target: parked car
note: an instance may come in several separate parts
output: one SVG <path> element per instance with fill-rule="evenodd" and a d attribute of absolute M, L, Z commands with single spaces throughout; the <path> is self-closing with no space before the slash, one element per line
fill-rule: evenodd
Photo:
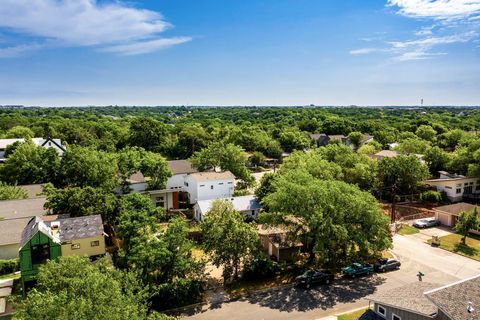
<path fill-rule="evenodd" d="M 400 261 L 393 259 L 379 259 L 374 265 L 374 270 L 378 272 L 383 272 L 395 270 L 399 269 L 401 265 Z"/>
<path fill-rule="evenodd" d="M 438 226 L 440 225 L 440 221 L 434 218 L 426 218 L 424 219 L 420 219 L 415 221 L 413 225 L 414 227 L 421 228 L 427 228 L 431 227 Z"/>
<path fill-rule="evenodd" d="M 372 264 L 367 264 L 353 263 L 353 264 L 347 267 L 343 268 L 343 271 L 344 275 L 354 278 L 354 277 L 373 273 L 374 269 Z"/>
<path fill-rule="evenodd" d="M 326 271 L 322 271 L 308 270 L 303 274 L 299 276 L 296 277 L 295 282 L 296 285 L 306 287 L 307 289 L 309 288 L 313 285 L 320 284 L 331 284 L 334 279 L 334 274 L 330 272 Z"/>

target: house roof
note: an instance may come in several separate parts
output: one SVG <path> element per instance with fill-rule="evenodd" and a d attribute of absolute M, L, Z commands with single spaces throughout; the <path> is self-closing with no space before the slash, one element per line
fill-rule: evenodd
<path fill-rule="evenodd" d="M 39 197 L 39 198 L 16 200 L 10 200 L 0 201 L 0 219 L 5 219 L 22 218 L 36 216 L 41 216 L 45 214 L 46 210 L 44 209 L 44 205 L 46 201 L 46 197 Z"/>
<path fill-rule="evenodd" d="M 433 208 L 434 211 L 438 211 L 440 212 L 458 216 L 461 212 L 465 211 L 467 212 L 472 211 L 477 207 L 477 211 L 479 209 L 477 206 L 468 203 L 460 202 L 461 203 L 457 203 L 449 205 L 441 206 Z"/>
<path fill-rule="evenodd" d="M 327 136 L 325 133 L 320 133 L 322 134 L 315 133 L 317 134 L 312 134 L 310 135 L 311 139 L 315 140 L 316 141 L 321 142 L 329 140 L 328 134 Z"/>
<path fill-rule="evenodd" d="M 48 139 L 38 137 L 30 139 L 34 142 L 32 143 L 36 144 L 38 146 L 43 146 L 49 141 L 53 142 L 57 147 L 64 151 L 66 150 L 62 144 L 60 139 L 54 139 L 46 138 Z M 13 138 L 9 139 L 0 139 L 0 149 L 6 149 L 6 147 L 18 141 L 20 142 L 24 142 L 26 140 L 23 138 Z"/>
<path fill-rule="evenodd" d="M 198 181 L 215 180 L 230 180 L 228 179 L 234 180 L 235 176 L 229 171 L 219 172 L 211 171 L 207 171 L 209 172 L 199 172 L 190 174 L 190 176 L 194 179 Z"/>
<path fill-rule="evenodd" d="M 359 320 L 385 320 L 384 318 L 376 314 L 373 310 L 369 309 L 363 313 L 358 319 Z"/>
<path fill-rule="evenodd" d="M 222 198 L 217 200 L 228 201 L 232 203 L 235 210 L 240 211 L 245 211 L 256 210 L 260 209 L 260 205 L 258 201 L 254 195 L 246 195 L 248 196 L 243 196 L 228 198 Z M 205 213 L 209 211 L 213 202 L 213 201 L 217 199 L 213 199 L 207 200 L 198 201 L 197 204 L 201 212 L 201 213 Z"/>
<path fill-rule="evenodd" d="M 146 180 L 142 172 L 141 171 L 137 171 L 128 178 L 130 179 L 128 179 L 130 183 L 145 183 L 146 181 Z"/>
<path fill-rule="evenodd" d="M 101 215 L 92 215 L 90 216 L 86 216 L 70 218 L 56 220 L 56 221 L 47 222 L 48 225 L 51 226 L 55 223 L 59 223 L 59 236 L 61 242 L 77 239 L 88 238 L 101 235 L 104 233 L 103 223 L 102 220 Z"/>
<path fill-rule="evenodd" d="M 468 319 L 478 319 L 480 316 L 480 275 L 470 278 L 445 286 L 426 292 L 425 293 L 426 297 L 431 301 L 444 313 L 451 319 L 455 320 Z M 474 310 L 470 313 L 466 310 L 469 302 L 471 302 Z"/>
<path fill-rule="evenodd" d="M 168 165 L 173 175 L 180 174 L 185 174 L 194 173 L 198 172 L 198 170 L 192 167 L 191 161 L 187 160 L 171 160 L 173 161 L 168 161 Z"/>
<path fill-rule="evenodd" d="M 49 226 L 39 217 L 32 217 L 28 222 L 23 231 L 21 236 L 20 247 L 22 247 L 36 234 L 40 231 L 41 232 L 54 241 L 58 243 L 60 242 L 58 238 L 59 237 L 54 237 Z"/>
<path fill-rule="evenodd" d="M 293 241 L 287 238 L 287 231 L 284 227 L 280 226 L 273 226 L 257 225 L 257 231 L 260 236 L 267 236 L 272 244 L 276 247 L 281 249 L 284 248 L 300 247 L 304 245 L 299 241 Z"/>
<path fill-rule="evenodd" d="M 397 151 L 389 150 L 382 150 L 378 152 L 373 156 L 382 157 L 394 157 L 398 156 L 399 153 Z"/>
<path fill-rule="evenodd" d="M 6 220 L 0 220 L 0 230 L 3 230 L 0 233 L 0 246 L 12 244 L 16 244 L 21 243 L 22 233 L 28 223 L 32 218 L 27 216 L 26 218 L 22 218 Z"/>
<path fill-rule="evenodd" d="M 329 135 L 330 140 L 338 140 L 343 142 L 343 141 L 348 138 L 344 135 Z"/>
<path fill-rule="evenodd" d="M 372 295 L 369 300 L 388 306 L 427 316 L 430 316 L 438 312 L 437 306 L 424 295 L 424 292 L 431 290 L 440 286 L 439 284 L 424 282 L 416 282 L 407 285 L 380 293 Z"/>

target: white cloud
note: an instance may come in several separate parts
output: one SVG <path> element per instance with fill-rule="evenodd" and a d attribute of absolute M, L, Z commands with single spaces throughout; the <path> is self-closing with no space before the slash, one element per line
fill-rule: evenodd
<path fill-rule="evenodd" d="M 438 19 L 459 19 L 468 17 L 474 15 L 480 14 L 480 0 L 388 0 L 387 6 L 398 7 L 398 13 L 410 17 L 418 17 Z"/>
<path fill-rule="evenodd" d="M 101 51 L 103 51 L 118 53 L 124 55 L 133 55 L 146 53 L 162 49 L 168 48 L 172 46 L 187 42 L 192 39 L 188 37 L 178 37 L 176 38 L 166 38 L 147 41 L 133 42 L 133 43 L 117 45 L 105 48 Z"/>
<path fill-rule="evenodd" d="M 159 34 L 172 26 L 159 13 L 154 11 L 136 8 L 128 5 L 123 1 L 117 0 L 97 2 L 96 0 L 2 0 L 0 7 L 0 28 L 4 28 L 19 34 L 55 43 L 60 46 L 93 46 L 106 49 L 110 48 L 115 52 L 114 47 L 124 46 L 122 53 L 127 53 L 129 44 L 132 49 L 131 54 L 149 52 L 166 47 L 158 44 L 168 42 L 175 43 L 176 39 L 161 38 Z M 145 43 L 143 51 L 138 49 L 138 43 Z"/>
<path fill-rule="evenodd" d="M 35 50 L 41 49 L 44 46 L 36 44 L 32 44 L 30 45 L 20 45 L 1 48 L 0 49 L 0 58 L 10 58 L 19 56 Z"/>
<path fill-rule="evenodd" d="M 429 47 L 437 45 L 445 44 L 462 43 L 467 42 L 471 40 L 478 35 L 476 32 L 472 31 L 467 33 L 447 36 L 439 37 L 430 37 L 422 39 L 410 41 L 398 42 L 400 41 L 393 42 L 389 42 L 393 48 L 397 48 L 397 49 L 415 46 L 422 47 Z"/>
<path fill-rule="evenodd" d="M 428 52 L 421 49 L 416 49 L 416 50 L 404 52 L 401 54 L 393 58 L 396 61 L 403 61 L 422 60 L 429 59 L 433 57 L 442 55 L 446 55 L 446 53 L 438 52 Z"/>

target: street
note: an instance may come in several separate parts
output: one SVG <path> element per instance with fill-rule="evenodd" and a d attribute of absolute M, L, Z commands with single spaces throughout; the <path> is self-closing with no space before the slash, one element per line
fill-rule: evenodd
<path fill-rule="evenodd" d="M 415 235 L 407 236 L 395 235 L 393 253 L 401 260 L 402 266 L 400 270 L 387 273 L 352 279 L 338 279 L 330 286 L 321 286 L 307 290 L 289 286 L 271 289 L 242 298 L 238 300 L 214 305 L 208 305 L 185 315 L 182 319 L 200 320 L 211 319 L 246 320 L 291 319 L 317 319 L 341 313 L 368 305 L 367 297 L 374 293 L 392 289 L 418 280 L 416 274 L 420 271 L 425 274 L 423 281 L 444 285 L 461 279 L 480 274 L 480 262 L 475 261 L 428 245 L 423 242 L 426 235 Z"/>

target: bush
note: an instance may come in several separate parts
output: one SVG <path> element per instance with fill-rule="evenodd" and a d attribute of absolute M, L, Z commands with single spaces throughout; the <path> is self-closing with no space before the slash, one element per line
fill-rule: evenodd
<path fill-rule="evenodd" d="M 263 255 L 256 258 L 251 261 L 244 266 L 243 274 L 242 278 L 245 280 L 254 280 L 266 278 L 274 276 L 279 269 L 279 264 L 273 261 L 268 257 Z"/>
<path fill-rule="evenodd" d="M 432 191 L 427 191 L 422 193 L 420 197 L 420 199 L 424 202 L 433 203 L 437 204 L 442 201 L 442 195 L 440 192 L 434 191 L 430 190 Z"/>
<path fill-rule="evenodd" d="M 0 260 L 0 275 L 8 274 L 11 273 L 15 272 L 19 270 L 19 260 L 17 259 L 12 259 L 10 260 Z"/>

